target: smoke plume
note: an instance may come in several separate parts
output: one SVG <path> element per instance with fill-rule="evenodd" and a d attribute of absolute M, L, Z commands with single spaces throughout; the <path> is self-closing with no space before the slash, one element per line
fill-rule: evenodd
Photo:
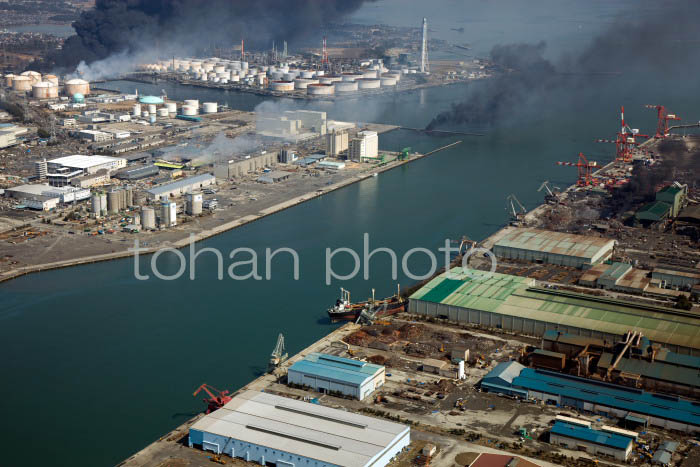
<path fill-rule="evenodd" d="M 202 48 L 224 47 L 239 44 L 242 38 L 252 47 L 269 47 L 270 41 L 294 40 L 302 38 L 316 31 L 327 22 L 336 20 L 360 7 L 366 0 L 97 0 L 95 8 L 85 12 L 73 24 L 77 34 L 67 39 L 62 50 L 52 57 L 49 66 L 72 69 L 82 62 L 89 64 L 107 59 L 116 54 L 130 56 L 151 51 L 164 55 L 177 52 L 181 54 L 190 53 Z"/>
<path fill-rule="evenodd" d="M 591 99 L 606 100 L 621 85 L 654 95 L 655 86 L 669 85 L 678 76 L 696 76 L 700 62 L 700 48 L 698 44 L 696 18 L 700 17 L 700 3 L 692 0 L 676 0 L 667 2 L 644 15 L 631 15 L 627 12 L 612 23 L 608 29 L 592 40 L 586 48 L 553 61 L 545 59 L 546 44 L 517 44 L 496 46 L 492 49 L 490 57 L 497 75 L 476 90 L 470 88 L 464 100 L 433 119 L 427 129 L 443 126 L 486 126 L 512 118 L 523 118 L 523 114 L 536 119 L 540 109 L 570 109 Z"/>

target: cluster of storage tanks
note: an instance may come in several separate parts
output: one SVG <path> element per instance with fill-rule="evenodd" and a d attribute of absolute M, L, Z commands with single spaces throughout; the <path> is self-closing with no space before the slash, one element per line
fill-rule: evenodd
<path fill-rule="evenodd" d="M 132 186 L 124 186 L 126 187 L 114 188 L 107 192 L 101 191 L 93 193 L 91 200 L 91 208 L 93 217 L 98 218 L 102 217 L 109 213 L 110 214 L 118 213 L 128 208 L 134 206 L 134 195 Z"/>
<path fill-rule="evenodd" d="M 41 99 L 57 98 L 59 94 L 59 78 L 53 74 L 42 75 L 38 72 L 32 71 L 26 71 L 18 75 L 8 74 L 3 77 L 5 86 L 19 92 L 31 92 L 34 98 Z M 64 90 L 65 94 L 72 97 L 76 94 L 80 94 L 84 96 L 90 93 L 90 87 L 87 81 L 80 79 L 70 79 L 64 83 Z"/>
<path fill-rule="evenodd" d="M 132 116 L 148 119 L 153 123 L 159 118 L 173 118 L 178 115 L 191 116 L 197 116 L 200 112 L 200 105 L 198 100 L 189 99 L 191 100 L 185 100 L 178 114 L 178 107 L 176 102 L 168 101 L 161 104 L 140 102 L 135 104 L 132 109 Z M 202 114 L 212 114 L 218 112 L 218 104 L 215 102 L 204 102 L 202 105 Z"/>
<path fill-rule="evenodd" d="M 397 85 L 401 78 L 401 72 L 388 72 L 383 73 L 379 70 L 367 70 L 339 75 L 326 75 L 319 72 L 292 70 L 279 79 L 270 81 L 269 86 L 271 90 L 279 92 L 290 92 L 296 90 L 306 90 L 308 95 L 324 96 L 339 93 L 350 93 L 365 90 L 378 89 L 384 87 L 392 87 Z M 280 74 L 272 74 L 270 78 L 277 78 Z"/>

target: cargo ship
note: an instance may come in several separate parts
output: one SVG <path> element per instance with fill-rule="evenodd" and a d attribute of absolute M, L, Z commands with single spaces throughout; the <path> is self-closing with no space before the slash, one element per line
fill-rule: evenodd
<path fill-rule="evenodd" d="M 332 321 L 344 320 L 351 321 L 355 321 L 359 318 L 360 314 L 364 311 L 374 317 L 383 317 L 404 311 L 406 302 L 404 298 L 400 296 L 400 289 L 397 285 L 397 293 L 390 297 L 380 300 L 374 299 L 374 289 L 372 289 L 372 298 L 362 302 L 352 303 L 350 299 L 350 292 L 341 287 L 341 297 L 336 301 L 335 305 L 327 310 L 328 315 Z"/>

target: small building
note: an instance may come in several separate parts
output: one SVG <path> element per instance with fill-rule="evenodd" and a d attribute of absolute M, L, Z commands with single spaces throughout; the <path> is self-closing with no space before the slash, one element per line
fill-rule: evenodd
<path fill-rule="evenodd" d="M 175 198 L 183 195 L 189 192 L 200 191 L 201 189 L 215 184 L 216 180 L 214 176 L 210 174 L 203 174 L 185 178 L 178 181 L 155 187 L 146 192 L 149 200 L 156 200 L 166 198 Z"/>
<path fill-rule="evenodd" d="M 648 224 L 657 223 L 668 219 L 671 215 L 671 205 L 665 202 L 659 201 L 657 200 L 646 204 L 635 213 L 635 220 L 641 224 Z"/>
<path fill-rule="evenodd" d="M 77 133 L 79 138 L 84 139 L 95 142 L 102 142 L 109 141 L 114 139 L 114 135 L 110 133 L 97 130 L 81 130 Z"/>
<path fill-rule="evenodd" d="M 27 128 L 17 126 L 13 124 L 7 123 L 0 123 L 0 149 L 10 147 L 16 145 L 20 143 L 20 141 L 17 137 L 28 132 Z"/>
<path fill-rule="evenodd" d="M 114 174 L 114 177 L 119 179 L 126 180 L 137 180 L 158 175 L 159 173 L 159 168 L 153 164 L 147 165 L 137 165 L 131 166 L 118 172 Z"/>
<path fill-rule="evenodd" d="M 423 360 L 422 367 L 422 371 L 429 373 L 436 374 L 440 374 L 440 371 L 444 369 L 448 364 L 446 361 L 428 358 Z"/>
<path fill-rule="evenodd" d="M 700 270 L 696 270 L 665 267 L 656 267 L 652 272 L 652 279 L 663 287 L 672 287 L 685 288 L 689 289 L 700 283 Z"/>
<path fill-rule="evenodd" d="M 686 203 L 688 187 L 676 182 L 660 190 L 656 194 L 656 200 L 670 205 L 670 216 L 673 218 L 677 217 Z"/>
<path fill-rule="evenodd" d="M 300 361 L 294 363 L 288 370 L 288 383 L 311 387 L 316 391 L 327 393 L 338 393 L 362 400 L 385 383 L 385 367 L 361 361 L 319 353 L 312 353 Z"/>
<path fill-rule="evenodd" d="M 493 252 L 498 258 L 516 259 L 534 262 L 539 262 L 586 269 L 598 263 L 604 262 L 612 255 L 615 244 L 615 240 L 591 236 L 578 235 L 532 228 L 516 228 L 506 234 L 493 245 Z"/>
<path fill-rule="evenodd" d="M 346 164 L 342 162 L 328 161 L 322 161 L 317 164 L 317 167 L 326 169 L 335 170 L 341 170 L 345 168 Z"/>
<path fill-rule="evenodd" d="M 291 173 L 283 171 L 272 171 L 264 174 L 256 180 L 259 182 L 264 183 L 277 183 L 286 180 L 290 177 Z"/>
<path fill-rule="evenodd" d="M 109 172 L 105 169 L 101 169 L 96 172 L 71 179 L 70 184 L 75 187 L 84 188 L 88 188 L 105 184 L 110 180 L 110 176 Z"/>
<path fill-rule="evenodd" d="M 571 424 L 560 421 L 556 421 L 550 432 L 550 443 L 554 445 L 562 446 L 572 450 L 581 451 L 597 456 L 610 457 L 623 462 L 627 460 L 632 450 L 633 444 L 633 439 L 620 434 L 605 432 L 586 427 Z"/>
<path fill-rule="evenodd" d="M 664 441 L 659 447 L 654 454 L 652 458 L 652 464 L 664 466 L 667 466 L 671 465 L 672 457 L 673 453 L 678 449 L 679 443 L 674 441 Z"/>
<path fill-rule="evenodd" d="M 410 444 L 410 427 L 378 418 L 361 415 L 263 392 L 245 391 L 236 396 L 223 407 L 203 417 L 194 423 L 189 430 L 189 446 L 263 465 L 274 465 L 279 467 L 310 466 L 385 467 Z"/>
<path fill-rule="evenodd" d="M 281 150 L 278 156 L 278 162 L 281 163 L 288 164 L 293 162 L 297 160 L 298 158 L 296 152 L 286 149 L 282 149 L 284 150 Z"/>
<path fill-rule="evenodd" d="M 556 352 L 549 351 L 541 349 L 535 349 L 530 356 L 530 360 L 533 367 L 549 369 L 556 371 L 561 371 L 564 369 L 566 362 L 566 355 Z"/>

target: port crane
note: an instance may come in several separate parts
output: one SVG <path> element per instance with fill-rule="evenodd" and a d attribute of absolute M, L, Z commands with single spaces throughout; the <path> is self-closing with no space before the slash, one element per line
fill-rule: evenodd
<path fill-rule="evenodd" d="M 663 139 L 669 135 L 669 128 L 668 124 L 669 120 L 680 121 L 681 119 L 680 117 L 674 114 L 669 114 L 665 106 L 661 105 L 645 105 L 646 109 L 647 108 L 657 109 L 657 128 L 655 138 L 659 139 Z"/>
<path fill-rule="evenodd" d="M 507 209 L 511 215 L 511 219 L 516 222 L 522 220 L 522 218 L 527 212 L 526 208 L 523 205 L 514 194 L 510 194 L 506 199 L 508 203 Z"/>
<path fill-rule="evenodd" d="M 402 149 L 398 157 L 399 160 L 404 160 L 409 158 L 409 155 L 412 150 L 412 148 L 411 147 L 407 147 Z"/>
<path fill-rule="evenodd" d="M 629 162 L 632 158 L 632 152 L 635 146 L 641 144 L 637 141 L 637 137 L 648 137 L 648 135 L 639 133 L 639 129 L 633 129 L 625 122 L 624 111 L 624 106 L 621 106 L 620 118 L 621 122 L 620 131 L 616 134 L 616 138 L 614 140 L 606 139 L 597 139 L 596 142 L 603 143 L 614 143 L 616 146 L 616 160 L 625 162 Z"/>
<path fill-rule="evenodd" d="M 209 397 L 202 400 L 209 405 L 206 412 L 208 414 L 222 407 L 227 403 L 231 401 L 232 397 L 228 390 L 219 390 L 203 382 L 194 392 L 192 396 L 196 397 L 203 390 Z"/>
<path fill-rule="evenodd" d="M 583 153 L 579 153 L 577 163 L 559 161 L 555 164 L 563 166 L 575 166 L 578 170 L 577 186 L 581 187 L 593 185 L 596 181 L 592 176 L 592 170 L 597 167 L 597 162 L 593 161 L 589 162 Z"/>
<path fill-rule="evenodd" d="M 542 183 L 537 191 L 540 192 L 544 189 L 546 191 L 545 200 L 558 200 L 559 195 L 561 192 L 561 188 L 554 186 L 555 187 L 550 186 L 550 182 L 546 180 Z"/>
<path fill-rule="evenodd" d="M 269 371 L 271 371 L 278 367 L 280 364 L 287 360 L 288 354 L 285 350 L 284 337 L 282 333 L 279 333 L 276 344 L 271 354 L 268 367 Z"/>

